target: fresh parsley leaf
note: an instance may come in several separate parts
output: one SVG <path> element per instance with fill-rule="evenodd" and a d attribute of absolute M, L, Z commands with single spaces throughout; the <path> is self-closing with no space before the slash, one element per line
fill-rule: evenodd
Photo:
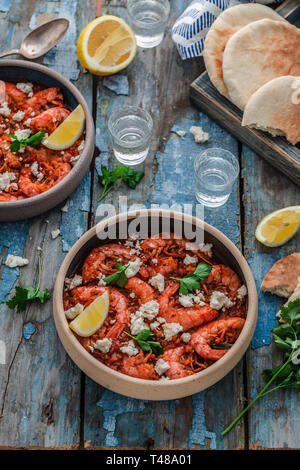
<path fill-rule="evenodd" d="M 144 175 L 144 172 L 135 170 L 128 166 L 120 166 L 118 164 L 112 172 L 108 170 L 105 166 L 101 166 L 101 170 L 102 174 L 98 176 L 99 183 L 103 186 L 103 190 L 101 195 L 98 200 L 99 203 L 108 193 L 108 192 L 112 190 L 116 183 L 122 180 L 128 184 L 130 188 L 135 189 L 137 184 L 140 182 Z"/>
<path fill-rule="evenodd" d="M 16 151 L 20 150 L 21 146 L 23 147 L 27 145 L 34 147 L 41 143 L 45 135 L 45 132 L 46 131 L 42 130 L 26 139 L 18 139 L 16 135 L 12 134 L 8 135 L 13 139 L 10 143 L 10 148 L 12 152 L 16 152 Z"/>
<path fill-rule="evenodd" d="M 206 279 L 212 270 L 212 266 L 206 263 L 199 263 L 196 268 L 194 272 L 187 275 L 183 278 L 169 277 L 172 279 L 176 280 L 180 282 L 180 294 L 186 295 L 193 292 L 201 287 L 200 281 Z"/>
<path fill-rule="evenodd" d="M 150 340 L 156 337 L 155 336 L 154 333 L 147 329 L 143 329 L 137 336 L 133 336 L 127 332 L 124 331 L 124 333 L 136 341 L 144 352 L 149 352 L 151 349 L 156 356 L 163 354 L 163 349 L 160 343 L 155 341 Z"/>
<path fill-rule="evenodd" d="M 41 272 L 41 267 L 40 256 L 38 259 L 38 282 L 37 287 L 29 286 L 22 288 L 18 286 L 15 289 L 15 295 L 11 299 L 6 302 L 7 306 L 11 309 L 17 308 L 17 314 L 25 310 L 28 302 L 37 299 L 42 303 L 51 298 L 50 292 L 46 289 L 42 291 L 40 290 Z"/>
<path fill-rule="evenodd" d="M 126 269 L 127 269 L 128 265 L 123 266 L 121 263 L 117 263 L 117 271 L 111 275 L 104 278 L 103 281 L 107 284 L 116 284 L 120 286 L 120 287 L 124 287 L 128 279 L 125 273 Z"/>
<path fill-rule="evenodd" d="M 296 299 L 296 300 L 289 302 L 287 306 L 283 306 L 280 308 L 281 312 L 280 311 L 281 318 L 291 324 L 291 325 L 295 323 L 300 321 L 300 299 Z"/>

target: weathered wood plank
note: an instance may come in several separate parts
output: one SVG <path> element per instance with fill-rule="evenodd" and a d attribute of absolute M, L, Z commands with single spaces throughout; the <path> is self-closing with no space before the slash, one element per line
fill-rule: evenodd
<path fill-rule="evenodd" d="M 202 65 L 202 60 L 185 62 L 181 61 L 168 33 L 161 46 L 151 50 L 139 50 L 136 58 L 129 68 L 113 78 L 118 84 L 114 92 L 110 89 L 113 84 L 105 79 L 98 82 L 97 109 L 97 145 L 101 153 L 96 160 L 96 171 L 103 163 L 112 167 L 117 163 L 111 152 L 107 132 L 107 120 L 111 112 L 122 104 L 138 104 L 149 110 L 154 118 L 155 128 L 151 146 L 151 154 L 142 167 L 145 171 L 145 180 L 135 191 L 129 191 L 123 185 L 106 197 L 105 202 L 117 204 L 119 195 L 128 195 L 128 205 L 139 203 L 146 204 L 192 204 L 194 212 L 196 202 L 193 191 L 192 172 L 192 163 L 195 155 L 209 146 L 223 146 L 238 155 L 238 144 L 227 132 L 221 129 L 205 116 L 200 116 L 196 110 L 191 110 L 188 98 L 189 83 L 197 76 Z M 85 416 L 85 427 L 84 436 L 88 446 L 126 447 L 205 448 L 235 448 L 244 444 L 242 427 L 237 429 L 225 440 L 220 439 L 220 433 L 226 422 L 229 410 L 237 412 L 240 408 L 239 400 L 242 393 L 242 365 L 240 364 L 229 376 L 206 392 L 180 400 L 165 402 L 147 402 L 126 398 L 101 388 L 87 378 L 86 383 Z M 237 187 L 228 204 L 219 210 L 205 211 L 205 220 L 222 229 L 236 244 L 240 245 L 239 194 Z M 203 125 L 204 129 L 210 132 L 211 137 L 208 144 L 200 146 L 194 142 L 191 133 L 181 140 L 174 132 L 178 128 L 188 130 L 192 124 Z M 184 1 L 172 1 L 170 25 L 186 5 Z M 105 1 L 105 11 L 128 19 L 125 8 L 113 8 L 113 1 L 108 8 Z M 93 206 L 95 215 L 97 207 L 97 199 L 101 191 L 95 175 Z M 123 86 L 127 76 L 129 85 L 129 95 Z"/>
<path fill-rule="evenodd" d="M 258 323 L 252 344 L 252 348 L 248 355 L 248 371 L 249 399 L 253 399 L 264 384 L 261 373 L 264 368 L 271 368 L 281 363 L 282 355 L 271 343 L 271 330 L 276 324 L 275 314 L 284 300 L 270 294 L 260 292 L 260 285 L 264 276 L 275 261 L 295 251 L 299 252 L 300 244 L 300 238 L 299 234 L 287 244 L 280 248 L 266 248 L 255 240 L 254 233 L 257 223 L 265 215 L 270 212 L 283 207 L 300 203 L 300 190 L 288 180 L 248 149 L 244 147 L 243 156 L 243 164 L 245 215 L 245 252 L 256 280 L 259 294 L 259 310 Z M 259 446 L 271 448 L 300 448 L 300 438 L 298 412 L 300 404 L 300 393 L 296 390 L 289 390 L 271 394 L 258 401 L 249 413 L 249 447 Z"/>
<path fill-rule="evenodd" d="M 0 340 L 5 343 L 6 351 L 5 364 L 0 364 L 0 446 L 75 446 L 79 445 L 80 421 L 80 381 L 81 373 L 67 356 L 57 336 L 52 315 L 52 305 L 51 301 L 44 305 L 32 304 L 23 314 L 17 315 L 2 304 L 0 308 Z M 43 267 L 42 286 L 52 289 L 60 265 L 67 250 L 86 229 L 89 206 L 89 195 L 90 179 L 89 174 L 67 202 L 69 212 L 63 214 L 59 207 L 42 216 L 26 221 L 13 224 L 0 224 L 1 260 L 5 260 L 6 252 L 23 255 L 29 259 L 29 266 L 19 270 L 1 266 L 0 302 L 4 301 L 14 285 L 29 285 L 35 281 L 39 245 L 42 249 L 41 255 Z M 79 69 L 75 49 L 76 39 L 84 24 L 92 19 L 94 4 L 93 0 L 86 2 L 86 8 L 81 8 L 81 2 L 68 0 L 40 2 L 27 0 L 23 1 L 12 0 L 0 8 L 0 26 L 3 48 L 17 47 L 28 30 L 43 21 L 59 16 L 67 17 L 71 22 L 71 28 L 60 44 L 43 58 L 42 62 L 60 71 L 68 78 L 73 79 L 92 107 L 92 78 Z M 61 228 L 61 236 L 55 240 L 51 240 L 51 231 L 57 228 Z"/>

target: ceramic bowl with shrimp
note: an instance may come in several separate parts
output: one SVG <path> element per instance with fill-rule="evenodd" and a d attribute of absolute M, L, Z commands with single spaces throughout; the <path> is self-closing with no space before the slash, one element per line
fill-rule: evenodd
<path fill-rule="evenodd" d="M 94 151 L 95 132 L 93 120 L 86 101 L 76 87 L 60 74 L 40 64 L 19 60 L 2 60 L 0 64 L 0 221 L 15 221 L 35 216 L 47 211 L 65 200 L 77 187 L 88 170 Z M 57 150 L 51 149 L 43 145 L 43 139 L 52 134 L 55 129 L 60 125 L 80 103 L 85 115 L 85 127 L 81 136 L 68 148 Z"/>
<path fill-rule="evenodd" d="M 150 209 L 120 214 L 103 221 L 83 235 L 72 248 L 64 260 L 57 277 L 53 296 L 55 324 L 61 341 L 67 352 L 80 369 L 96 382 L 113 391 L 131 397 L 148 400 L 167 400 L 191 395 L 207 388 L 219 381 L 235 367 L 247 350 L 254 332 L 257 318 L 257 293 L 252 273 L 243 255 L 225 235 L 213 227 L 194 217 L 171 211 Z M 92 334 L 81 334 L 71 326 L 99 299 L 102 295 L 110 299 L 106 315 Z M 132 223 L 136 224 L 137 216 L 140 227 L 146 228 L 142 234 L 132 232 Z"/>

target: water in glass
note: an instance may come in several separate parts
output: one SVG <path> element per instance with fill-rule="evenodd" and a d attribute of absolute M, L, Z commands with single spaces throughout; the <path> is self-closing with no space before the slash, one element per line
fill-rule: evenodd
<path fill-rule="evenodd" d="M 199 202 L 209 207 L 217 207 L 223 205 L 228 199 L 232 190 L 233 185 L 239 173 L 239 166 L 237 158 L 229 152 L 223 149 L 208 149 L 195 158 L 194 168 L 196 191 L 196 197 Z"/>
<path fill-rule="evenodd" d="M 163 38 L 166 25 L 170 9 L 169 0 L 128 0 L 128 8 L 131 21 L 131 25 L 135 33 L 138 45 L 143 48 L 151 48 L 159 45 Z"/>

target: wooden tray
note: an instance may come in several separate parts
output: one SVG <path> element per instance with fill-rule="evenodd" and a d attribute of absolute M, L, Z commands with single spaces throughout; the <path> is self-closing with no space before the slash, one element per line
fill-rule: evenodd
<path fill-rule="evenodd" d="M 267 133 L 241 126 L 242 116 L 242 112 L 226 98 L 220 94 L 210 81 L 207 72 L 203 72 L 190 86 L 190 97 L 192 102 L 219 124 L 235 136 L 239 140 L 247 145 L 253 150 L 286 175 L 294 182 L 300 186 L 300 145 L 293 146 L 284 137 L 273 137 Z M 288 0 L 276 10 L 292 23 L 296 24 L 300 23 L 300 7 L 299 0 Z"/>

